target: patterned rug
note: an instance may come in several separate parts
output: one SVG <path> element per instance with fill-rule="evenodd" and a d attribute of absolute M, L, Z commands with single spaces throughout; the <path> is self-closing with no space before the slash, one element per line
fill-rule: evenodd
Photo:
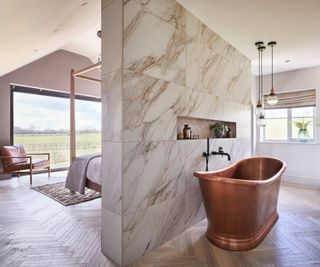
<path fill-rule="evenodd" d="M 31 188 L 49 197 L 65 206 L 67 206 L 77 204 L 91 200 L 101 197 L 101 193 L 98 192 L 91 189 L 86 188 L 85 190 L 85 194 L 83 195 L 76 193 L 72 194 L 69 190 L 65 188 L 65 182 L 59 182 L 57 183 L 49 184 L 38 186 L 36 186 Z"/>

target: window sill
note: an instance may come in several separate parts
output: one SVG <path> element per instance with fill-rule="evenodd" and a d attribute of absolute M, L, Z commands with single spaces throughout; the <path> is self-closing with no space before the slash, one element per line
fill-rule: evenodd
<path fill-rule="evenodd" d="M 289 144 L 306 145 L 319 145 L 319 142 L 313 141 L 304 143 L 302 142 L 286 141 L 259 141 L 260 144 Z"/>

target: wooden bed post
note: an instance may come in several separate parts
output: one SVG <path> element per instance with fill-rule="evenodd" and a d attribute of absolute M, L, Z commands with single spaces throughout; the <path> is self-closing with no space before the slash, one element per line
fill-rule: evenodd
<path fill-rule="evenodd" d="M 75 113 L 75 82 L 74 71 L 75 70 L 71 69 L 70 78 L 70 165 L 76 156 L 76 140 Z"/>
<path fill-rule="evenodd" d="M 75 112 L 75 79 L 77 78 L 90 81 L 93 82 L 101 83 L 100 79 L 93 78 L 91 77 L 81 75 L 87 72 L 89 72 L 101 66 L 101 62 L 100 61 L 96 63 L 79 70 L 75 71 L 74 69 L 71 69 L 70 76 L 70 166 L 72 162 L 76 157 L 76 131 Z"/>

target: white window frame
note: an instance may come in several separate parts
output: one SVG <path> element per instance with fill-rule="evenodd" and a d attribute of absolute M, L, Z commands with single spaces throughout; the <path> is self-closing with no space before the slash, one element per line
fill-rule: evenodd
<path fill-rule="evenodd" d="M 300 108 L 298 107 L 290 107 L 288 108 L 278 108 L 281 109 L 287 109 L 287 135 L 287 139 L 285 140 L 271 140 L 273 139 L 266 140 L 265 133 L 265 127 L 260 127 L 259 131 L 260 139 L 259 137 L 260 142 L 281 143 L 300 143 L 296 138 L 292 138 L 292 109 L 296 108 Z M 314 121 L 313 130 L 313 136 L 312 140 L 311 137 L 308 143 L 312 143 L 316 141 L 316 106 L 305 106 L 308 107 L 313 107 L 313 117 Z"/>

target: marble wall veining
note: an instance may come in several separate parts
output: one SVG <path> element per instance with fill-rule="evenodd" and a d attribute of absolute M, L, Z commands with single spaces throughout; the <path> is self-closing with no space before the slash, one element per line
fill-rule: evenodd
<path fill-rule="evenodd" d="M 103 190 L 102 208 L 103 218 L 102 247 L 104 253 L 122 267 L 129 264 L 206 217 L 197 180 L 193 176 L 193 171 L 205 169 L 205 162 L 201 153 L 206 150 L 206 140 L 177 140 L 177 117 L 181 116 L 217 120 L 232 121 L 237 123 L 237 139 L 210 139 L 210 150 L 217 150 L 220 145 L 233 157 L 230 163 L 225 157 L 214 156 L 210 159 L 209 170 L 225 167 L 242 158 L 250 156 L 251 122 L 250 96 L 251 90 L 250 61 L 233 47 L 174 0 L 103 0 L 102 23 L 102 71 L 103 83 L 102 90 L 103 112 Z M 116 43 L 111 43 L 114 37 Z"/>

